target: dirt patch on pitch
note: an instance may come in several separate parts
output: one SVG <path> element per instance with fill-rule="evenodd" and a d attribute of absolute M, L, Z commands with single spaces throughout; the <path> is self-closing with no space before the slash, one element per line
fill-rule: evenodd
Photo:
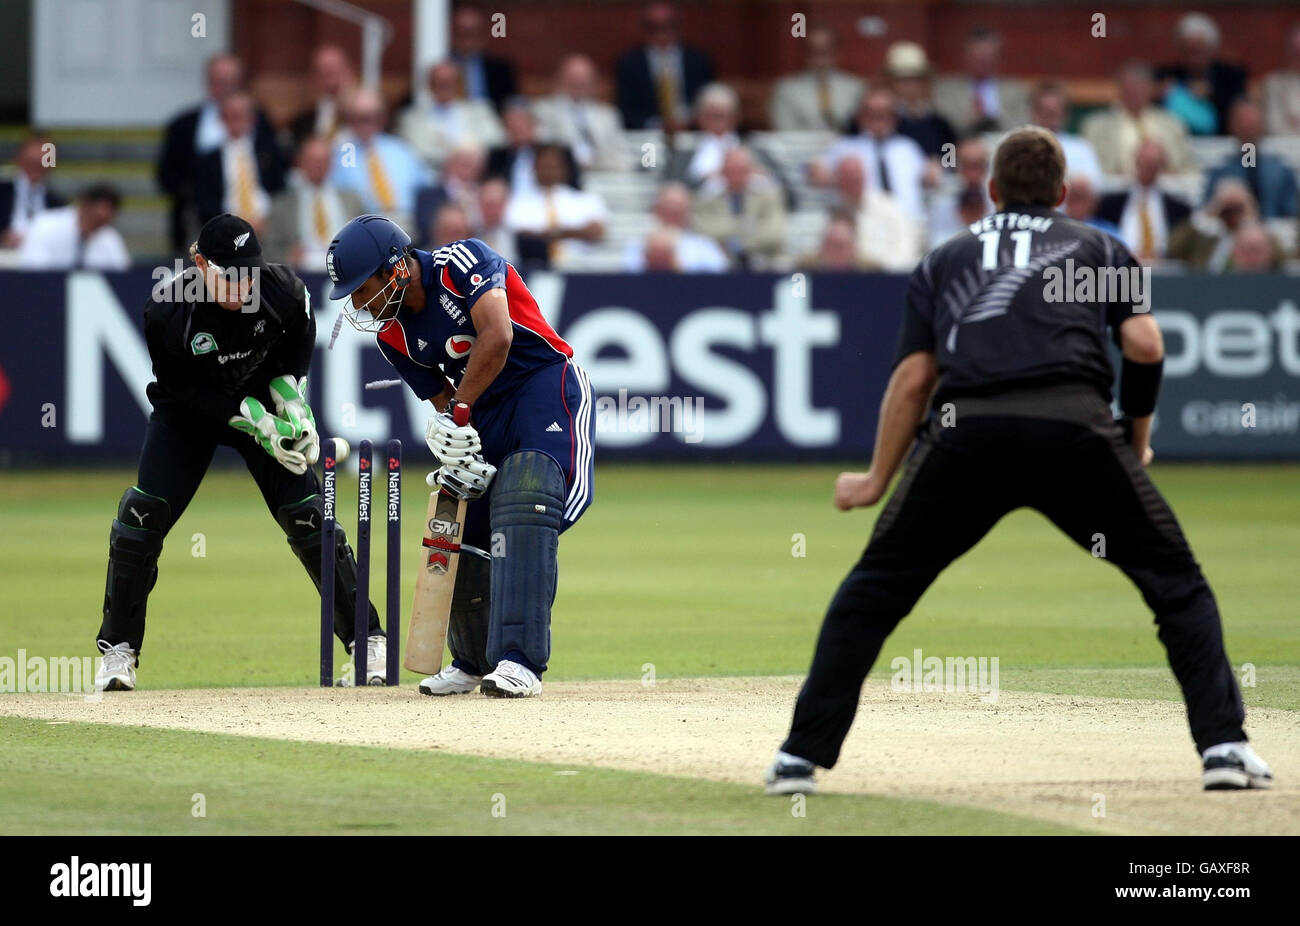
<path fill-rule="evenodd" d="M 1206 794 L 1199 789 L 1199 768 L 1180 703 L 1003 691 L 994 705 L 973 694 L 909 694 L 892 692 L 885 681 L 871 680 L 864 691 L 861 710 L 838 767 L 821 775 L 824 791 L 880 794 L 989 808 L 1103 833 L 1300 834 L 1300 712 L 1253 708 L 1248 725 L 1259 751 L 1272 765 L 1280 784 L 1269 792 Z M 252 689 L 148 691 L 107 695 L 99 702 L 58 695 L 0 695 L 0 715 L 150 726 L 262 737 L 445 752 L 643 771 L 755 785 L 786 730 L 799 678 L 721 678 L 659 681 L 653 688 L 627 681 L 548 683 L 543 699 L 504 701 L 473 695 L 442 699 L 420 697 L 413 688 L 350 690 Z"/>

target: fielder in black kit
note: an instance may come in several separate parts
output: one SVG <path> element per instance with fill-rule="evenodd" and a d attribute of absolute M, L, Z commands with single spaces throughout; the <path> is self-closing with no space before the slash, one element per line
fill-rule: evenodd
<path fill-rule="evenodd" d="M 998 210 L 927 255 L 912 274 L 893 372 L 883 400 L 871 471 L 839 476 L 834 501 L 842 511 L 879 502 L 906 454 L 906 466 L 862 556 L 835 594 L 823 623 L 810 672 L 796 702 L 792 727 L 766 777 L 769 794 L 812 793 L 815 766 L 834 767 L 855 715 L 863 683 L 886 638 L 945 567 L 979 541 L 1003 515 L 1023 506 L 1039 510 L 1084 549 L 1098 550 L 1132 580 L 1150 608 L 1185 702 L 1207 789 L 1268 788 L 1272 774 L 1246 741 L 1242 699 L 1224 648 L 1219 608 L 1174 516 L 1143 468 L 1152 456 L 1149 437 L 1162 369 L 1163 345 L 1135 260 L 1119 241 L 1053 210 L 1064 199 L 1064 156 L 1055 137 L 1044 129 L 1024 128 L 1007 135 L 997 150 L 989 192 Z M 1114 374 L 1107 353 L 1107 328 L 1121 350 L 1120 406 L 1125 418 L 1114 420 L 1109 407 Z M 1080 280 L 1080 270 L 1111 285 L 1074 292 L 1058 285 L 1065 273 Z"/>
<path fill-rule="evenodd" d="M 155 287 L 145 308 L 145 335 L 156 378 L 146 390 L 153 406 L 140 456 L 137 484 L 125 491 L 112 524 L 102 624 L 96 641 L 103 658 L 95 683 L 100 690 L 133 690 L 144 635 L 147 598 L 157 578 L 157 562 L 166 536 L 193 498 L 219 444 L 232 447 L 242 456 L 263 497 L 316 586 L 320 587 L 322 528 L 320 485 L 312 465 L 318 459 L 319 439 L 305 390 L 315 339 L 315 324 L 309 294 L 302 281 L 284 266 L 264 263 L 254 229 L 243 219 L 226 214 L 208 221 L 191 251 L 195 265 Z M 340 639 L 351 648 L 356 586 L 356 560 L 341 528 L 336 532 L 335 629 Z M 372 604 L 367 645 L 368 682 L 384 678 L 387 644 Z"/>

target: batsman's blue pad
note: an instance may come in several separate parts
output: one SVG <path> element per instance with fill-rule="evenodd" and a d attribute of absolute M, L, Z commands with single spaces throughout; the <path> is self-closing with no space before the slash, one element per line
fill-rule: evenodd
<path fill-rule="evenodd" d="M 103 606 L 104 626 L 116 639 L 139 640 L 143 635 L 147 598 L 157 579 L 157 562 L 163 546 L 163 539 L 170 526 L 171 513 L 169 503 L 164 499 L 147 494 L 132 486 L 122 496 L 116 518 L 112 521 L 105 594 Z"/>
<path fill-rule="evenodd" d="M 556 589 L 558 538 L 563 515 L 565 481 L 559 464 L 547 453 L 525 449 L 507 456 L 500 465 L 491 494 L 491 615 L 487 656 L 493 667 L 509 652 L 520 651 L 537 670 L 545 670 L 550 654 L 550 615 Z"/>
<path fill-rule="evenodd" d="M 490 559 L 462 547 L 450 612 L 448 631 L 448 646 L 457 667 L 470 674 L 480 676 L 492 671 L 496 664 L 487 662 L 488 630 L 490 623 L 491 579 L 492 564 Z"/>

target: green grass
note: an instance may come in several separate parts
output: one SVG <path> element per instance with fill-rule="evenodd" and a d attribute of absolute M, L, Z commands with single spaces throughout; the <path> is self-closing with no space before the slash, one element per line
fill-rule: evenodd
<path fill-rule="evenodd" d="M 805 802 L 805 816 L 794 816 L 792 799 L 766 797 L 753 787 L 627 772 L 567 767 L 369 747 L 343 747 L 142 728 L 0 718 L 0 834 L 262 834 L 395 835 L 476 833 L 490 835 L 585 834 L 954 834 L 996 832 L 1008 834 L 1067 834 L 1081 831 L 978 809 L 869 796 L 827 795 Z"/>
<path fill-rule="evenodd" d="M 561 543 L 560 589 L 554 613 L 552 679 L 636 678 L 650 662 L 660 677 L 801 673 L 806 670 L 826 601 L 863 546 L 876 512 L 838 513 L 828 503 L 835 467 L 681 466 L 608 466 L 598 469 L 595 504 Z M 1037 687 L 1056 670 L 1083 670 L 1063 677 L 1093 677 L 1100 692 L 1123 697 L 1176 697 L 1148 610 L 1120 572 L 1077 549 L 1039 515 L 1023 510 L 1004 519 L 984 541 L 943 575 L 888 642 L 877 670 L 888 673 L 888 659 L 920 647 L 929 655 L 998 656 L 1004 687 Z M 319 600 L 244 471 L 215 469 L 170 537 L 151 604 L 141 681 L 150 688 L 313 683 Z M 1248 703 L 1300 708 L 1300 638 L 1294 624 L 1294 552 L 1300 548 L 1300 467 L 1165 466 L 1154 469 L 1218 595 L 1233 663 L 1258 665 L 1259 687 L 1246 692 Z M 0 573 L 10 598 L 0 615 L 1 656 L 23 646 L 31 655 L 60 656 L 91 653 L 101 609 L 108 528 L 119 494 L 133 479 L 129 472 L 12 471 L 0 483 Z M 424 491 L 412 468 L 406 490 L 404 604 L 409 608 Z M 356 488 L 345 477 L 338 492 L 348 531 Z M 375 538 L 375 571 L 382 577 L 382 538 Z M 193 556 L 201 532 L 206 556 Z"/>

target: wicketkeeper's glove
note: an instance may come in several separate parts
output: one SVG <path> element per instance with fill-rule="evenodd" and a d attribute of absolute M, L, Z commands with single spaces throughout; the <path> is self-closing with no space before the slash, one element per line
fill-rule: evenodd
<path fill-rule="evenodd" d="M 294 449 L 295 444 L 302 436 L 301 428 L 292 421 L 278 416 L 268 411 L 260 401 L 252 397 L 246 397 L 240 404 L 240 415 L 231 417 L 228 422 L 233 427 L 253 437 L 265 451 L 290 471 L 300 475 L 306 471 L 308 464 L 303 453 Z"/>
<path fill-rule="evenodd" d="M 426 475 L 426 483 L 432 488 L 440 488 L 457 498 L 471 500 L 481 497 L 486 491 L 497 471 L 495 467 L 477 456 L 457 463 L 445 463 L 437 470 Z"/>
<path fill-rule="evenodd" d="M 270 382 L 270 393 L 277 415 L 289 421 L 297 427 L 301 435 L 294 444 L 292 449 L 302 454 L 308 465 L 315 464 L 319 457 L 319 437 L 313 412 L 306 400 L 308 377 L 297 378 L 292 375 L 281 375 Z"/>

